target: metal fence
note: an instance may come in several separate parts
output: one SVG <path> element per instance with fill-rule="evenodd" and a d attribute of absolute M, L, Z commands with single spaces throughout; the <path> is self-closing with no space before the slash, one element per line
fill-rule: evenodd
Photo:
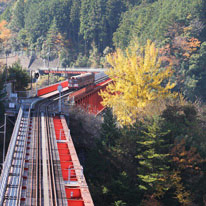
<path fill-rule="evenodd" d="M 7 151 L 6 159 L 5 160 L 3 164 L 3 168 L 0 179 L 0 205 L 3 205 L 5 190 L 6 192 L 7 183 L 9 175 L 10 168 L 12 163 L 13 156 L 16 142 L 19 128 L 21 121 L 23 113 L 23 109 L 24 108 L 20 107 L 19 111 L 15 125 L 10 142 L 9 147 Z"/>

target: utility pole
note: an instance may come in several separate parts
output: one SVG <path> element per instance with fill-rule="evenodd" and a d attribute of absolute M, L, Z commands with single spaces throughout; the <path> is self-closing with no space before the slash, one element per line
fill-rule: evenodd
<path fill-rule="evenodd" d="M 7 84 L 7 50 L 5 54 L 6 54 L 6 61 L 5 74 L 5 81 Z"/>
<path fill-rule="evenodd" d="M 37 79 L 36 82 L 36 96 L 38 96 L 38 90 Z"/>
<path fill-rule="evenodd" d="M 59 95 L 59 113 L 61 113 L 61 92 L 63 88 L 61 84 L 60 83 L 58 87 Z"/>
<path fill-rule="evenodd" d="M 31 92 L 33 88 L 32 73 L 32 70 L 30 68 L 30 72 L 31 84 Z"/>
<path fill-rule="evenodd" d="M 50 55 L 50 44 L 49 46 L 48 59 L 48 73 L 49 71 L 49 67 Z M 49 73 L 48 74 L 48 86 L 50 84 L 49 77 L 50 73 Z"/>
<path fill-rule="evenodd" d="M 5 157 L 5 151 L 6 137 L 6 132 L 7 120 L 7 116 L 5 113 L 4 124 L 4 136 L 3 149 L 3 163 L 4 165 Z"/>
<path fill-rule="evenodd" d="M 2 166 L 4 166 L 5 156 L 5 151 L 6 137 L 6 132 L 7 120 L 7 116 L 5 113 L 4 116 L 5 114 L 4 123 L 0 128 L 0 129 L 3 128 L 5 129 L 2 131 L 0 131 L 0 134 L 3 134 L 4 135 L 3 144 L 3 155 L 2 162 Z"/>

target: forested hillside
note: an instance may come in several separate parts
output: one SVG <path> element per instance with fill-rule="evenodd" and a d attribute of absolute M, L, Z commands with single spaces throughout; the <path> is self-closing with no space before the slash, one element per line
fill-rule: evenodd
<path fill-rule="evenodd" d="M 112 40 L 113 34 L 116 30 L 120 21 L 121 15 L 132 5 L 132 1 L 125 3 L 122 1 L 111 0 L 107 1 L 99 0 L 95 1 L 91 0 L 48 0 L 44 1 L 38 0 L 29 0 L 27 1 L 21 0 L 9 3 L 10 5 L 1 17 L 7 20 L 15 38 L 12 42 L 12 47 L 18 50 L 21 49 L 35 49 L 42 52 L 42 56 L 49 51 L 56 53 L 61 49 L 61 59 L 63 59 L 65 64 L 70 65 L 79 58 L 79 63 L 84 65 L 88 60 L 88 56 L 93 52 L 95 52 L 95 58 L 104 51 L 107 46 L 112 47 L 113 43 Z"/>
<path fill-rule="evenodd" d="M 206 30 L 205 26 L 206 14 L 205 10 L 206 6 L 206 2 L 201 0 L 181 0 L 183 1 L 176 0 L 172 1 L 167 0 L 163 1 L 157 1 L 151 4 L 142 4 L 133 8 L 126 12 L 125 12 L 117 30 L 114 34 L 113 41 L 114 39 L 114 45 L 123 49 L 129 45 L 133 39 L 138 40 L 141 44 L 145 44 L 146 40 L 149 39 L 156 42 L 157 45 L 161 48 L 163 53 L 173 62 L 173 67 L 175 70 L 175 78 L 178 82 L 177 89 L 185 94 L 189 98 L 193 100 L 198 97 L 205 101 L 205 89 L 206 87 L 204 79 L 206 74 L 205 71 L 205 60 Z"/>

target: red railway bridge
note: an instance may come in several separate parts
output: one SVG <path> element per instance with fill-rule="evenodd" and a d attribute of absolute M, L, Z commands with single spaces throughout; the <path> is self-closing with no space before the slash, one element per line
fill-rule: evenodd
<path fill-rule="evenodd" d="M 100 90 L 105 90 L 106 86 L 111 82 L 110 78 L 97 84 L 88 86 L 73 92 L 68 91 L 68 81 L 61 82 L 44 88 L 39 89 L 37 95 L 41 98 L 36 102 L 32 102 L 29 108 L 24 106 L 20 108 L 19 112 L 10 143 L 6 158 L 3 165 L 3 170 L 0 179 L 0 205 L 50 205 L 89 206 L 94 206 L 84 175 L 83 168 L 78 159 L 69 129 L 63 115 L 54 115 L 50 108 L 58 101 L 58 93 L 57 88 L 60 83 L 63 88 L 63 93 L 73 100 L 75 104 L 96 115 L 101 112 L 104 108 L 101 104 L 102 99 L 99 94 Z M 35 109 L 32 108 L 35 103 Z"/>

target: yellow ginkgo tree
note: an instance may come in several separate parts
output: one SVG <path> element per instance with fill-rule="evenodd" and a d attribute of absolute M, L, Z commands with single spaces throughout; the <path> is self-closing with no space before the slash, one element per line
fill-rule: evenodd
<path fill-rule="evenodd" d="M 106 90 L 99 93 L 103 99 L 102 104 L 113 109 L 113 112 L 120 124 L 124 125 L 133 124 L 138 116 L 140 112 L 144 111 L 144 109 L 148 104 L 161 98 L 166 98 L 176 96 L 170 91 L 175 87 L 175 83 L 170 83 L 170 78 L 173 73 L 171 69 L 171 65 L 163 67 L 161 63 L 161 59 L 158 55 L 158 50 L 155 46 L 155 44 L 148 40 L 146 46 L 141 46 L 137 44 L 132 45 L 125 51 L 118 49 L 115 53 L 107 55 L 107 60 L 111 67 L 107 72 L 108 76 L 113 80 L 113 83 L 109 84 Z"/>

